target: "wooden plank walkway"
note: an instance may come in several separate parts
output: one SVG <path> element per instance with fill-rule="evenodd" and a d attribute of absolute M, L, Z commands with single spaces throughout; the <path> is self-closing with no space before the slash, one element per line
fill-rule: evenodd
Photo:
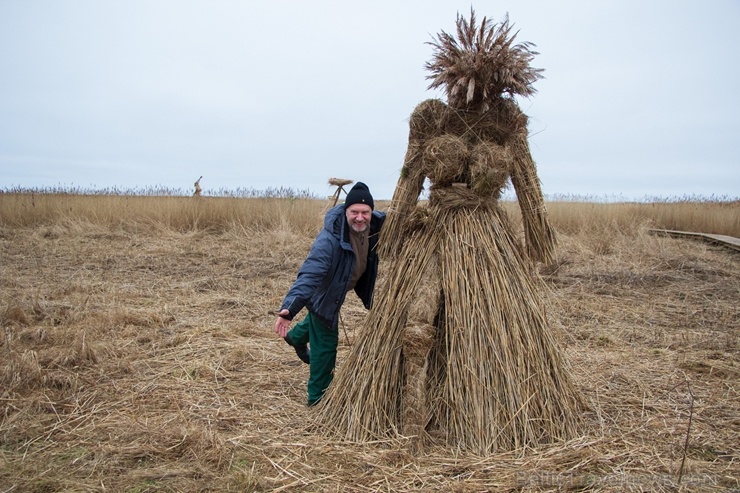
<path fill-rule="evenodd" d="M 657 229 L 650 229 L 649 232 L 654 234 L 677 237 L 686 237 L 700 239 L 715 244 L 733 249 L 740 252 L 740 239 L 731 236 L 681 231 Z"/>

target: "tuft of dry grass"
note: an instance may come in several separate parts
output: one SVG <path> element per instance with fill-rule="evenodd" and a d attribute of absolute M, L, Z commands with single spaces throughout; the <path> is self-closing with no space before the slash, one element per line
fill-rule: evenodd
<path fill-rule="evenodd" d="M 306 427 L 314 412 L 304 406 L 307 369 L 272 331 L 273 314 L 313 241 L 324 203 L 319 201 L 307 213 L 305 229 L 289 220 L 253 228 L 236 224 L 219 231 L 201 222 L 198 229 L 151 228 L 151 217 L 130 215 L 131 225 L 97 223 L 72 216 L 30 225 L 13 225 L 3 220 L 0 230 L 0 335 L 0 484 L 9 491 L 566 491 L 732 491 L 739 488 L 740 344 L 740 266 L 735 252 L 699 242 L 648 235 L 643 225 L 615 217 L 626 208 L 584 204 L 547 204 L 559 241 L 556 263 L 542 276 L 549 291 L 547 311 L 572 372 L 574 384 L 590 405 L 580 437 L 517 453 L 467 454 L 439 444 L 417 453 L 406 438 L 366 443 L 330 440 Z M 343 308 L 338 365 L 344 365 L 366 312 L 353 296 Z M 625 226 L 598 228 L 606 211 Z M 559 222 L 574 216 L 582 221 L 566 231 Z M 704 203 L 706 222 L 722 207 Z M 676 219 L 684 205 L 676 204 Z"/>

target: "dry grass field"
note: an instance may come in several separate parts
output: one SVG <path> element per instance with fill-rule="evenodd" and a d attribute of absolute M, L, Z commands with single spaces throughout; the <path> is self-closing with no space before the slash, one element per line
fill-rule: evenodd
<path fill-rule="evenodd" d="M 272 330 L 274 314 L 319 229 L 325 201 L 315 200 L 0 194 L 0 319 L 0 492 L 106 491 L 121 492 L 176 491 L 457 491 L 740 491 L 740 256 L 734 251 L 698 241 L 652 236 L 648 228 L 682 229 L 740 236 L 740 203 L 595 204 L 562 202 L 547 204 L 559 239 L 557 263 L 541 270 L 546 282 L 550 321 L 590 410 L 582 416 L 582 436 L 566 443 L 482 457 L 437 445 L 413 454 L 404 440 L 355 444 L 324 435 L 312 423 L 312 410 L 305 407 L 307 368 Z M 354 329 L 366 312 L 352 294 L 342 313 L 338 366 L 359 334 Z"/>

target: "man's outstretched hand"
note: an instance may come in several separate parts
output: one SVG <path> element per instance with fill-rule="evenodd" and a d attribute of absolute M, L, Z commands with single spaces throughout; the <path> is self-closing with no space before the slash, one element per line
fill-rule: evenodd
<path fill-rule="evenodd" d="M 290 327 L 291 320 L 284 318 L 290 315 L 288 309 L 284 309 L 279 312 L 279 315 L 275 323 L 275 332 L 282 338 L 286 337 L 288 331 Z"/>

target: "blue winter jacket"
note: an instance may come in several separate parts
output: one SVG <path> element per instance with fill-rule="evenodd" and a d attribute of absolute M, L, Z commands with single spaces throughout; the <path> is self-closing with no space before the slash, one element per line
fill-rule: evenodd
<path fill-rule="evenodd" d="M 347 289 L 355 264 L 355 256 L 349 240 L 349 226 L 346 219 L 344 205 L 338 205 L 329 210 L 325 215 L 323 228 L 315 240 L 307 257 L 298 272 L 297 278 L 282 303 L 281 310 L 288 309 L 291 320 L 304 306 L 328 327 L 337 328 L 340 309 L 346 297 Z M 376 248 L 379 232 L 385 219 L 385 212 L 373 211 L 370 222 L 368 257 L 366 271 L 357 282 L 354 290 L 368 310 L 372 303 L 374 287 L 378 270 L 378 259 Z"/>

